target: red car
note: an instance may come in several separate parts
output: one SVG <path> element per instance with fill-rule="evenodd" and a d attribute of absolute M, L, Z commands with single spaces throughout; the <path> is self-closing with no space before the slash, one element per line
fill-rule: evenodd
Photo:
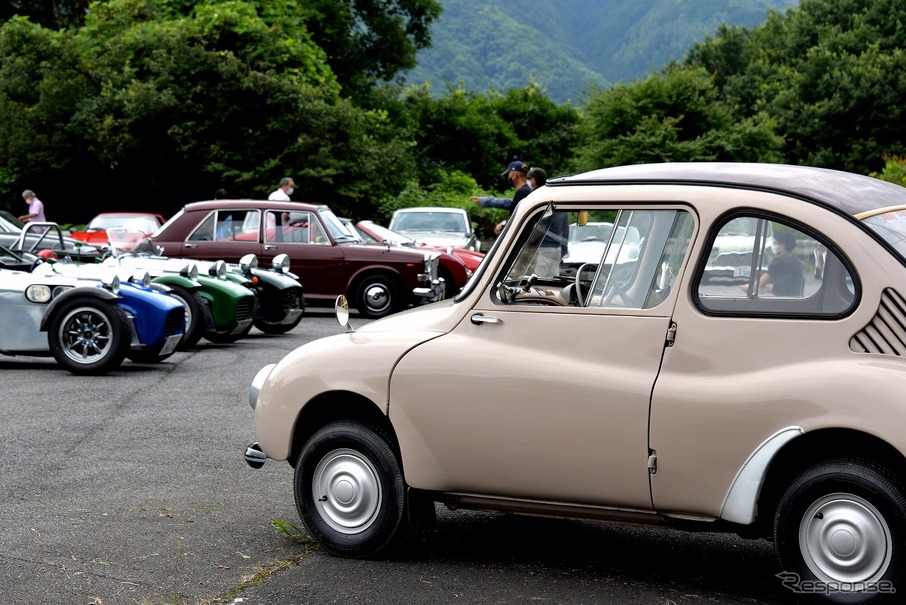
<path fill-rule="evenodd" d="M 409 237 L 392 231 L 369 220 L 363 220 L 352 225 L 356 235 L 366 243 L 379 243 L 388 242 L 394 245 L 409 247 L 425 250 L 433 250 L 441 253 L 439 261 L 439 276 L 445 279 L 447 286 L 447 293 L 451 295 L 457 293 L 461 289 L 477 268 L 485 254 L 464 248 L 444 246 L 433 246 L 417 242 Z"/>
<path fill-rule="evenodd" d="M 127 212 L 98 213 L 86 226 L 84 231 L 73 232 L 70 237 L 97 246 L 108 246 L 108 235 L 106 229 L 111 228 L 118 228 L 127 230 L 133 233 L 125 234 L 119 234 L 120 238 L 128 237 L 137 240 L 133 242 L 117 242 L 137 244 L 142 238 L 133 234 L 144 233 L 146 239 L 165 223 L 165 219 L 162 215 L 151 213 Z"/>
<path fill-rule="evenodd" d="M 358 221 L 355 226 L 358 232 L 378 242 L 386 240 L 397 245 L 412 246 L 420 246 L 426 249 L 432 249 L 446 252 L 460 259 L 470 271 L 474 272 L 485 256 L 485 253 L 467 248 L 447 246 L 432 246 L 415 240 L 405 235 L 390 230 L 369 220 Z"/>
<path fill-rule="evenodd" d="M 237 262 L 245 254 L 254 253 L 263 265 L 270 265 L 275 256 L 284 253 L 290 257 L 291 271 L 299 277 L 304 286 L 306 303 L 333 303 L 341 293 L 365 316 L 375 318 L 387 315 L 414 303 L 430 302 L 444 298 L 445 286 L 438 278 L 438 252 L 400 247 L 363 245 L 347 231 L 338 217 L 326 206 L 293 202 L 242 200 L 215 200 L 188 204 L 171 218 L 149 241 L 165 256 Z"/>

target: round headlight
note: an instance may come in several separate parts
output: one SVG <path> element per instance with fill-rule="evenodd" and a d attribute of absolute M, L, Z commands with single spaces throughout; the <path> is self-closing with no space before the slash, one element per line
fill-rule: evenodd
<path fill-rule="evenodd" d="M 151 277 L 148 271 L 142 272 L 137 272 L 132 276 L 131 280 L 133 283 L 140 284 L 146 288 L 150 288 L 151 282 Z"/>
<path fill-rule="evenodd" d="M 289 272 L 290 268 L 290 259 L 288 255 L 284 253 L 285 254 L 280 254 L 274 257 L 273 262 L 273 268 L 276 272 L 281 273 L 285 273 Z"/>
<path fill-rule="evenodd" d="M 106 276 L 102 278 L 102 283 L 103 287 L 109 290 L 115 294 L 118 294 L 121 285 L 121 281 L 118 275 L 114 274 L 112 277 Z"/>
<path fill-rule="evenodd" d="M 242 257 L 239 262 L 240 270 L 244 273 L 249 273 L 253 269 L 258 268 L 258 260 L 256 255 L 252 254 L 247 254 Z"/>
<path fill-rule="evenodd" d="M 25 294 L 28 301 L 35 303 L 46 303 L 50 301 L 52 297 L 52 292 L 51 288 L 45 285 L 31 285 L 26 289 Z"/>
<path fill-rule="evenodd" d="M 209 273 L 213 276 L 219 278 L 225 278 L 227 271 L 227 267 L 226 263 L 222 260 L 217 260 L 209 269 Z"/>
<path fill-rule="evenodd" d="M 198 275 L 198 269 L 196 264 L 192 263 L 188 263 L 178 272 L 183 276 L 192 279 L 196 279 Z"/>

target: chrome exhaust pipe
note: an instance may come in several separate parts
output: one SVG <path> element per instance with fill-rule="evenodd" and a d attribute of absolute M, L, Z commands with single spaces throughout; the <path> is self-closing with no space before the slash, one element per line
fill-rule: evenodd
<path fill-rule="evenodd" d="M 261 448 L 258 441 L 247 446 L 244 455 L 244 459 L 251 468 L 258 469 L 262 468 L 268 458 Z"/>

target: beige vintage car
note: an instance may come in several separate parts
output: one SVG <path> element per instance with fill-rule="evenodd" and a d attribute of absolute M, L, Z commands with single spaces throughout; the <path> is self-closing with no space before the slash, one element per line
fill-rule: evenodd
<path fill-rule="evenodd" d="M 667 525 L 773 539 L 780 561 L 778 583 L 835 602 L 862 603 L 896 599 L 906 588 L 906 400 L 906 189 L 867 177 L 816 168 L 758 164 L 695 163 L 617 167 L 553 180 L 524 200 L 478 271 L 455 299 L 412 310 L 303 346 L 257 374 L 249 393 L 258 437 L 245 456 L 254 467 L 268 459 L 287 460 L 295 470 L 295 499 L 307 530 L 331 553 L 360 558 L 385 549 L 412 521 L 433 516 L 435 501 L 452 507 Z M 748 268 L 722 278 L 708 273 L 716 238 L 746 232 Z M 603 223 L 616 225 L 595 261 L 564 262 L 570 232 Z M 827 249 L 817 278 L 814 250 Z M 632 242 L 618 234 L 638 232 Z"/>

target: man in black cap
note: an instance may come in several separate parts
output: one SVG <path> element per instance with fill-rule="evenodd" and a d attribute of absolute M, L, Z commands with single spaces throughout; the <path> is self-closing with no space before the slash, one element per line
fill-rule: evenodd
<path fill-rule="evenodd" d="M 517 160 L 510 163 L 507 168 L 501 175 L 507 178 L 516 190 L 512 199 L 475 196 L 470 197 L 474 202 L 482 207 L 495 207 L 509 210 L 511 214 L 515 209 L 518 203 L 532 192 L 531 186 L 528 185 L 526 177 L 530 167 L 525 163 Z M 505 220 L 495 226 L 495 234 L 499 234 L 506 222 Z"/>

